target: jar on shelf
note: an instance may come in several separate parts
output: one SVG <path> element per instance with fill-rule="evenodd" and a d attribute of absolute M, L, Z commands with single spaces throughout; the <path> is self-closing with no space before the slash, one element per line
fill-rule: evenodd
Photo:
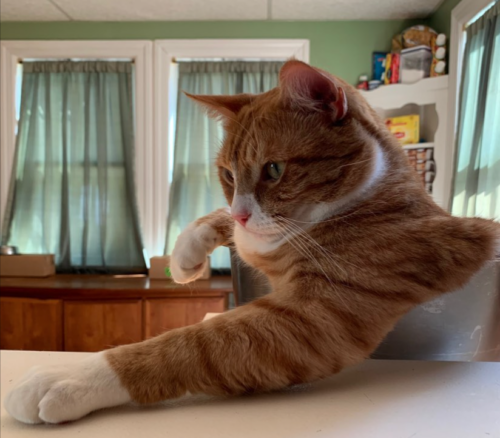
<path fill-rule="evenodd" d="M 412 48 L 401 50 L 400 67 L 400 79 L 401 83 L 413 83 L 430 76 L 430 70 L 433 57 L 431 49 L 427 46 L 418 46 Z"/>

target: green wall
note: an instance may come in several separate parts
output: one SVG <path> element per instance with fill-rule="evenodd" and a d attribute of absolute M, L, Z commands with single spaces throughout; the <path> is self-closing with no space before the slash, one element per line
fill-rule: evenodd
<path fill-rule="evenodd" d="M 138 39 L 211 38 L 291 38 L 309 39 L 311 46 L 310 58 L 311 64 L 331 72 L 354 84 L 360 74 L 371 74 L 371 52 L 378 50 L 390 50 L 392 36 L 411 25 L 426 20 L 388 20 L 384 21 L 275 22 L 266 21 L 216 22 L 37 22 L 3 22 L 0 28 L 0 38 L 4 40 L 12 39 L 33 40 L 65 39 L 69 40 L 92 39 Z"/>
<path fill-rule="evenodd" d="M 429 26 L 433 28 L 437 31 L 441 33 L 445 33 L 448 38 L 450 38 L 451 22 L 451 13 L 454 8 L 462 0 L 445 0 L 435 12 L 429 17 L 428 22 Z"/>

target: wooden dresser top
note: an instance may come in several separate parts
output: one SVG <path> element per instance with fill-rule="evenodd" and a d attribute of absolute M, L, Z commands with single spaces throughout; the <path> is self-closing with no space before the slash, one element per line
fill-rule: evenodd
<path fill-rule="evenodd" d="M 57 275 L 45 278 L 24 278 L 4 277 L 0 278 L 0 297 L 21 297 L 61 299 L 115 299 L 138 298 L 159 298 L 220 297 L 233 291 L 231 276 L 215 276 L 208 280 L 201 280 L 185 285 L 178 285 L 169 280 L 151 280 L 146 276 L 115 276 L 93 275 Z"/>

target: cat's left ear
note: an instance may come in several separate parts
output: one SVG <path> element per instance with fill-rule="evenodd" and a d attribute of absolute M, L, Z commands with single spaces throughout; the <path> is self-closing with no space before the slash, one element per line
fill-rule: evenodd
<path fill-rule="evenodd" d="M 248 94 L 226 95 L 195 95 L 185 92 L 184 93 L 185 95 L 203 106 L 207 111 L 210 117 L 226 119 L 234 119 L 236 115 L 240 112 L 243 107 L 250 104 L 254 98 L 254 95 Z"/>
<path fill-rule="evenodd" d="M 280 72 L 280 87 L 284 98 L 289 100 L 298 105 L 310 109 L 331 111 L 334 120 L 339 120 L 343 119 L 347 112 L 348 108 L 347 99 L 344 90 L 336 85 L 332 79 L 305 63 L 296 60 L 292 60 L 285 63 Z"/>

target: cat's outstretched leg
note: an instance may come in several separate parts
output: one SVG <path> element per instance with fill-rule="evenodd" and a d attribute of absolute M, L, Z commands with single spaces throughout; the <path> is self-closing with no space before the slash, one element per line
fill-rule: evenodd
<path fill-rule="evenodd" d="M 370 343 L 364 341 L 355 346 L 348 345 L 345 340 L 350 337 L 339 325 L 330 319 L 324 306 L 325 300 L 312 300 L 308 303 L 282 303 L 278 295 L 272 294 L 261 299 L 197 324 L 167 332 L 157 337 L 135 344 L 127 345 L 91 355 L 80 363 L 55 367 L 39 367 L 27 375 L 7 396 L 4 406 L 13 417 L 27 423 L 59 423 L 78 419 L 95 410 L 135 401 L 141 403 L 151 403 L 197 393 L 217 395 L 234 395 L 249 392 L 271 390 L 323 377 L 339 371 L 346 364 L 359 361 L 365 356 Z M 340 351 L 346 357 L 339 356 Z"/>
<path fill-rule="evenodd" d="M 201 276 L 205 267 L 207 256 L 213 252 L 218 246 L 230 244 L 232 240 L 234 221 L 230 214 L 229 209 L 221 208 L 199 219 L 192 223 L 182 232 L 178 238 L 172 253 L 170 269 L 173 277 L 176 282 L 181 284 L 188 283 L 195 280 Z"/>
<path fill-rule="evenodd" d="M 129 393 L 122 385 L 116 373 L 110 366 L 104 352 L 92 355 L 78 363 L 53 367 L 36 367 L 29 371 L 7 396 L 5 402 L 5 408 L 15 418 L 26 423 L 38 423 L 43 422 L 56 423 L 78 419 L 95 410 L 118 405 L 132 401 Z M 231 244 L 234 223 L 228 209 L 219 209 L 208 215 L 199 219 L 188 226 L 179 237 L 172 255 L 171 268 L 174 279 L 179 283 L 186 283 L 194 280 L 202 274 L 207 256 L 218 246 Z"/>

